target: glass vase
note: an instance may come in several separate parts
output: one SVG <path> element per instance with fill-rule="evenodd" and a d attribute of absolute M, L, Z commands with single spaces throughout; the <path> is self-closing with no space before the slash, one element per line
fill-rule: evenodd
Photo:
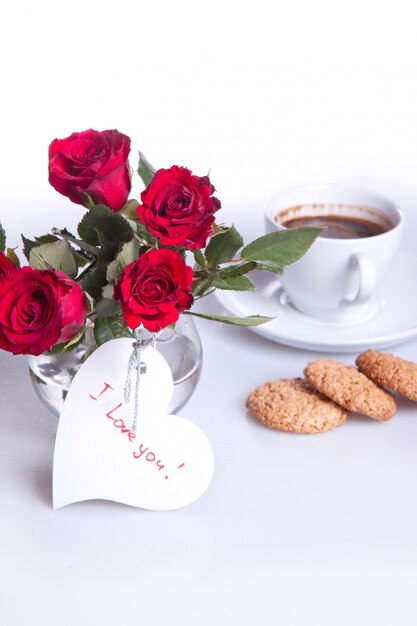
<path fill-rule="evenodd" d="M 174 384 L 174 390 L 168 413 L 175 413 L 186 403 L 193 393 L 198 383 L 200 377 L 202 364 L 202 348 L 198 330 L 191 316 L 187 315 L 181 315 L 174 330 L 170 329 L 165 329 L 160 333 L 155 348 L 165 357 L 172 372 Z M 64 401 L 76 372 L 88 357 L 97 347 L 94 338 L 93 326 L 88 326 L 82 343 L 73 350 L 59 355 L 43 354 L 39 356 L 30 356 L 28 361 L 30 377 L 37 395 L 46 407 L 55 415 L 59 417 Z"/>

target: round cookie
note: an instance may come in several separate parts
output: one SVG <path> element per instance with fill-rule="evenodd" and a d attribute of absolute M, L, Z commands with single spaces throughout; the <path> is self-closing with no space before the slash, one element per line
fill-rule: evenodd
<path fill-rule="evenodd" d="M 308 382 L 319 391 L 345 408 L 378 420 L 388 420 L 393 416 L 396 410 L 396 402 L 391 393 L 383 389 L 372 381 L 354 366 L 348 365 L 332 360 L 318 360 L 309 363 L 303 372 Z"/>
<path fill-rule="evenodd" d="M 401 395 L 417 402 L 417 364 L 399 357 L 373 350 L 369 350 L 357 356 L 356 363 L 359 369 L 367 376 L 376 383 L 388 387 Z"/>
<path fill-rule="evenodd" d="M 264 384 L 253 391 L 249 396 L 246 402 L 246 406 L 253 417 L 266 426 L 284 431 L 302 434 L 310 434 L 324 432 L 344 423 L 349 415 L 349 411 L 339 406 L 331 400 L 321 395 L 302 378 L 284 379 Z"/>

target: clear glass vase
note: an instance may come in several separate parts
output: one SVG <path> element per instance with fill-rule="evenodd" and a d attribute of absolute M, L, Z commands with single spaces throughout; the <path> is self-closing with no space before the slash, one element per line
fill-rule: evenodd
<path fill-rule="evenodd" d="M 199 334 L 193 319 L 188 315 L 181 315 L 176 325 L 175 330 L 165 329 L 160 333 L 155 347 L 166 359 L 172 371 L 174 383 L 174 392 L 168 412 L 175 413 L 186 403 L 193 393 L 198 383 L 200 377 L 202 364 L 202 348 Z M 97 347 L 94 338 L 93 327 L 89 326 L 86 330 L 85 339 L 78 347 L 69 352 L 57 355 L 43 354 L 39 356 L 30 356 L 28 361 L 30 377 L 37 394 L 45 406 L 58 418 L 73 378 L 82 364 Z"/>

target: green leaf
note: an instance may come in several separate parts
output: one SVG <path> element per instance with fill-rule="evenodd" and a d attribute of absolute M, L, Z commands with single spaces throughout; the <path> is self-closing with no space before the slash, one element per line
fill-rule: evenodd
<path fill-rule="evenodd" d="M 45 234 L 47 235 L 37 236 L 34 238 L 36 243 L 40 245 L 43 244 L 51 243 L 55 242 L 59 240 L 56 236 L 49 234 Z"/>
<path fill-rule="evenodd" d="M 137 220 L 133 220 L 129 218 L 125 218 L 131 227 L 134 233 L 137 240 L 143 243 L 144 242 L 152 247 L 155 243 L 155 239 L 143 223 Z"/>
<path fill-rule="evenodd" d="M 67 342 L 56 344 L 51 348 L 50 353 L 55 355 L 63 353 L 73 349 L 75 347 L 84 339 L 84 335 L 85 331 L 84 326 L 77 335 L 73 338 Z"/>
<path fill-rule="evenodd" d="M 255 261 L 252 261 L 229 266 L 221 269 L 220 276 L 223 277 L 234 277 L 241 276 L 252 270 L 256 269 L 258 265 Z"/>
<path fill-rule="evenodd" d="M 71 247 L 66 240 L 62 240 L 52 243 L 43 244 L 32 248 L 30 252 L 29 261 L 31 267 L 42 270 L 49 269 L 56 269 L 61 271 L 71 278 L 75 278 L 77 274 L 77 267 Z"/>
<path fill-rule="evenodd" d="M 210 265 L 214 266 L 231 261 L 236 253 L 243 246 L 243 238 L 233 226 L 226 230 L 212 237 L 209 242 L 205 250 L 205 255 Z"/>
<path fill-rule="evenodd" d="M 93 246 L 102 245 L 105 240 L 117 241 L 122 243 L 130 241 L 133 237 L 133 231 L 127 220 L 121 215 L 112 211 L 103 205 L 96 205 L 89 210 L 84 216 L 80 222 L 78 228 L 78 233 L 81 239 Z"/>
<path fill-rule="evenodd" d="M 200 273 L 195 274 L 192 290 L 194 297 L 198 297 L 202 295 L 210 289 L 213 285 L 214 281 L 218 275 L 218 270 L 206 270 L 204 271 L 200 271 Z"/>
<path fill-rule="evenodd" d="M 279 273 L 283 267 L 296 261 L 306 252 L 323 229 L 314 227 L 303 227 L 272 232 L 259 238 L 252 242 L 243 249 L 241 253 L 242 260 L 251 261 L 255 261 L 263 265 L 265 269 Z"/>
<path fill-rule="evenodd" d="M 257 326 L 268 322 L 274 319 L 274 318 L 257 315 L 244 317 L 229 317 L 212 315 L 192 312 L 193 311 L 186 311 L 183 313 L 195 316 L 200 318 L 209 320 L 216 321 L 228 324 L 242 326 Z"/>
<path fill-rule="evenodd" d="M 11 260 L 14 264 L 16 267 L 20 267 L 20 262 L 14 250 L 16 249 L 8 248 L 6 250 L 6 254 L 7 258 Z"/>
<path fill-rule="evenodd" d="M 231 277 L 244 275 L 250 271 L 254 270 L 258 270 L 263 271 L 265 270 L 273 272 L 277 274 L 283 274 L 283 268 L 275 262 L 269 261 L 265 261 L 261 263 L 254 261 L 249 261 L 234 265 L 230 265 L 226 267 L 221 268 L 220 275 L 222 277 Z"/>
<path fill-rule="evenodd" d="M 114 284 L 124 268 L 138 258 L 139 250 L 139 242 L 133 238 L 130 242 L 126 243 L 122 246 L 121 250 L 114 260 L 110 262 L 107 268 L 106 278 L 110 284 Z"/>
<path fill-rule="evenodd" d="M 96 299 L 101 297 L 102 288 L 107 284 L 107 267 L 117 256 L 123 244 L 131 241 L 134 235 L 133 231 L 126 218 L 102 205 L 96 205 L 89 210 L 81 221 L 78 228 L 79 236 L 90 245 L 99 246 L 97 259 L 87 269 L 80 281 L 82 288 L 89 293 L 92 297 Z"/>
<path fill-rule="evenodd" d="M 30 262 L 30 254 L 32 249 L 44 244 L 58 242 L 59 238 L 49 234 L 34 237 L 34 241 L 27 238 L 22 234 L 21 237 L 23 244 L 23 252 L 29 262 Z"/>
<path fill-rule="evenodd" d="M 1 224 L 0 225 L 0 251 L 4 253 L 5 252 L 6 244 L 6 234 Z"/>
<path fill-rule="evenodd" d="M 193 281 L 192 289 L 193 297 L 196 298 L 202 295 L 204 291 L 207 291 L 209 287 L 208 284 L 208 277 L 209 276 L 205 275 L 199 278 L 198 278 Z"/>
<path fill-rule="evenodd" d="M 146 188 L 150 183 L 152 179 L 156 172 L 155 168 L 151 165 L 142 152 L 139 151 L 139 160 L 138 173 L 144 184 Z"/>
<path fill-rule="evenodd" d="M 99 252 L 95 246 L 91 245 L 75 236 L 65 228 L 62 229 L 52 228 L 52 237 L 57 236 L 56 241 L 62 238 L 67 240 L 70 244 L 74 253 L 84 258 L 88 262 L 96 259 Z M 35 240 L 45 244 L 51 236 L 47 235 L 40 238 L 36 236 Z M 72 246 L 75 245 L 75 248 Z"/>
<path fill-rule="evenodd" d="M 205 268 L 206 266 L 206 261 L 204 256 L 200 249 L 196 249 L 192 251 L 194 252 L 193 253 L 195 261 L 200 267 Z"/>
<path fill-rule="evenodd" d="M 137 207 L 139 206 L 139 202 L 134 199 L 130 199 L 119 213 L 125 217 L 130 219 L 133 220 L 137 219 Z"/>
<path fill-rule="evenodd" d="M 247 276 L 225 277 L 218 275 L 213 282 L 213 286 L 217 288 L 225 290 L 248 291 L 255 291 L 255 286 L 251 280 Z"/>
<path fill-rule="evenodd" d="M 119 302 L 110 297 L 104 297 L 100 299 L 95 303 L 95 311 L 99 317 L 108 317 L 117 315 L 121 315 L 121 308 Z"/>
<path fill-rule="evenodd" d="M 284 268 L 279 264 L 275 262 L 271 261 L 265 261 L 262 263 L 257 263 L 255 269 L 261 271 L 267 271 L 272 272 L 276 274 L 281 275 L 283 274 Z"/>
<path fill-rule="evenodd" d="M 39 245 L 36 241 L 31 240 L 27 238 L 22 234 L 21 237 L 23 245 L 23 252 L 28 261 L 29 261 L 30 257 L 30 253 L 33 248 Z"/>
<path fill-rule="evenodd" d="M 94 333 L 97 345 L 99 346 L 110 340 L 122 337 L 127 337 L 131 338 L 133 336 L 131 331 L 130 331 L 121 315 L 115 315 L 117 316 L 99 317 L 95 322 L 94 329 Z"/>
<path fill-rule="evenodd" d="M 107 271 L 107 265 L 105 261 L 98 260 L 91 264 L 88 270 L 79 281 L 80 287 L 86 292 L 95 300 L 101 298 L 103 288 L 107 283 L 106 275 Z"/>

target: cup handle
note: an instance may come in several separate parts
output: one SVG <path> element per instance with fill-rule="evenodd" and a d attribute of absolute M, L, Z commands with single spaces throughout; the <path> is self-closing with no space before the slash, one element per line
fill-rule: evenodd
<path fill-rule="evenodd" d="M 364 252 L 359 252 L 351 255 L 349 262 L 349 274 L 348 283 L 352 283 L 354 280 L 357 285 L 359 278 L 359 284 L 355 294 L 346 296 L 342 301 L 342 305 L 348 305 L 364 303 L 371 298 L 375 290 L 376 284 L 376 272 L 375 265 L 371 258 Z"/>

